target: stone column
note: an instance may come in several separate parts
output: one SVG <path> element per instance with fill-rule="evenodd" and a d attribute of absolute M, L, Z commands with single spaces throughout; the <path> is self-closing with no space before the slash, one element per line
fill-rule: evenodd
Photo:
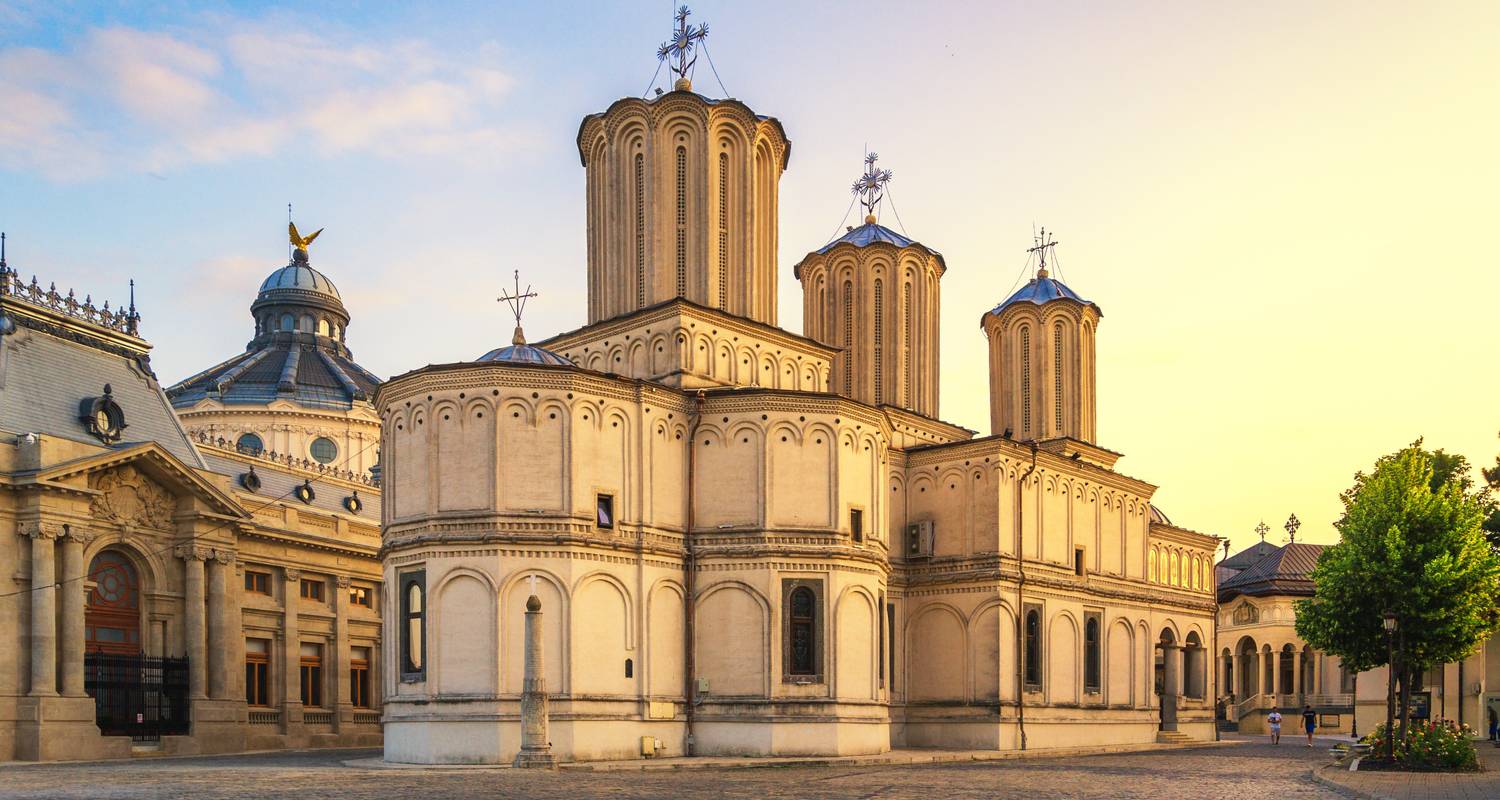
<path fill-rule="evenodd" d="M 72 697 L 86 697 L 84 668 L 86 584 L 86 566 L 83 559 L 84 547 L 93 537 L 85 531 L 70 526 L 63 538 L 62 558 L 61 605 L 61 671 L 62 695 Z"/>
<path fill-rule="evenodd" d="M 284 653 L 283 682 L 284 687 L 283 708 L 283 723 L 290 733 L 289 725 L 302 723 L 302 710 L 300 684 L 300 635 L 297 610 L 300 602 L 300 570 L 284 569 L 284 611 L 283 634 Z"/>
<path fill-rule="evenodd" d="M 233 684 L 231 673 L 231 606 L 228 596 L 228 576 L 232 569 L 234 553 L 216 549 L 211 560 L 207 562 L 208 638 L 208 652 L 212 654 L 212 663 L 208 673 L 208 696 L 214 699 L 230 699 L 230 688 Z"/>
<path fill-rule="evenodd" d="M 30 624 L 30 694 L 34 696 L 56 696 L 56 633 L 57 629 L 56 572 L 54 541 L 61 528 L 50 523 L 33 522 L 23 526 L 21 533 L 31 539 Z"/>
<path fill-rule="evenodd" d="M 1182 649 L 1174 643 L 1163 643 L 1164 683 L 1164 694 L 1175 696 L 1181 695 L 1181 674 L 1180 661 Z"/>
<path fill-rule="evenodd" d="M 512 765 L 519 768 L 556 768 L 556 758 L 551 752 L 548 731 L 548 702 L 543 661 L 543 636 L 541 602 L 534 594 L 527 599 L 525 621 L 525 651 L 523 692 L 521 702 L 522 746 Z"/>
<path fill-rule="evenodd" d="M 185 608 L 184 621 L 185 653 L 188 659 L 189 687 L 189 697 L 194 700 L 206 698 L 206 610 L 204 561 L 212 554 L 207 548 L 192 546 L 178 546 L 177 555 L 184 562 Z"/>
<path fill-rule="evenodd" d="M 346 723 L 352 725 L 353 719 L 352 698 L 350 692 L 350 674 L 351 648 L 349 638 L 349 594 L 351 579 L 347 576 L 337 576 L 335 580 L 334 599 L 335 621 L 331 652 L 325 653 L 326 673 L 333 681 L 334 732 L 342 732 Z"/>

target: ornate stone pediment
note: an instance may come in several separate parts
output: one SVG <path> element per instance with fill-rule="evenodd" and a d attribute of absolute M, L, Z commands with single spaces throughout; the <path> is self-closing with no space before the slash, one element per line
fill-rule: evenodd
<path fill-rule="evenodd" d="M 176 500 L 171 492 L 133 466 L 125 465 L 116 469 L 91 475 L 89 481 L 90 487 L 102 493 L 91 501 L 90 513 L 95 519 L 163 531 L 172 531 Z"/>

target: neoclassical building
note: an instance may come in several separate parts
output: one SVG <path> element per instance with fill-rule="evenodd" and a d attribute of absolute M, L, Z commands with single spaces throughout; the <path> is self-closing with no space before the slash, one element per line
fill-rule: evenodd
<path fill-rule="evenodd" d="M 367 472 L 276 454 L 181 425 L 153 370 L 134 305 L 112 311 L 24 280 L 0 258 L 0 563 L 9 564 L 0 607 L 0 761 L 124 757 L 136 753 L 214 753 L 273 748 L 368 744 L 380 742 L 380 653 L 379 488 Z M 295 399 L 329 391 L 327 385 L 281 365 Z M 212 391 L 229 395 L 234 380 L 222 377 Z M 256 374 L 253 366 L 237 371 L 248 385 Z M 280 302 L 274 285 L 260 299 Z M 303 350 L 303 365 L 323 355 Z"/>
<path fill-rule="evenodd" d="M 1242 732 L 1264 732 L 1266 716 L 1272 707 L 1300 710 L 1304 704 L 1312 705 L 1318 714 L 1320 732 L 1368 734 L 1385 720 L 1387 679 L 1385 666 L 1355 674 L 1344 668 L 1337 656 L 1317 652 L 1295 632 L 1296 602 L 1314 597 L 1312 572 L 1324 546 L 1304 543 L 1270 544 L 1262 542 L 1221 561 L 1218 568 L 1220 691 L 1226 701 L 1227 717 Z M 1469 658 L 1433 668 L 1419 678 L 1414 694 L 1432 719 L 1452 719 L 1487 734 L 1487 713 L 1491 708 L 1500 715 L 1500 634 L 1488 638 Z"/>
<path fill-rule="evenodd" d="M 776 328 L 777 190 L 791 150 L 783 125 L 736 100 L 710 99 L 679 78 L 674 90 L 649 99 L 626 98 L 583 120 L 576 140 L 587 180 L 588 325 L 532 345 L 518 329 L 512 343 L 466 362 L 425 366 L 383 383 L 374 400 L 382 427 L 385 654 L 385 752 L 390 761 L 508 763 L 519 749 L 525 600 L 534 593 L 542 604 L 553 752 L 565 760 L 637 758 L 642 754 L 861 754 L 908 745 L 1004 749 L 1153 741 L 1160 734 L 1212 738 L 1215 538 L 1174 525 L 1150 504 L 1156 486 L 1114 470 L 1119 455 L 1097 444 L 1093 346 L 1101 311 L 1040 268 L 1026 285 L 991 309 L 972 309 L 989 339 L 993 433 L 985 437 L 939 418 L 939 285 L 948 265 L 936 250 L 881 225 L 875 214 L 793 267 L 803 287 L 804 335 Z"/>

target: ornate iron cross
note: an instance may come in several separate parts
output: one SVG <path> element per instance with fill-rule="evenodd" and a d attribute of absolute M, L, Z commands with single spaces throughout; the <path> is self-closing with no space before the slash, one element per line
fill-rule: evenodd
<path fill-rule="evenodd" d="M 527 300 L 538 296 L 529 284 L 523 293 L 519 285 L 519 273 L 517 269 L 514 274 L 515 278 L 515 290 L 513 294 L 502 293 L 496 300 L 507 303 L 512 311 L 515 318 L 516 324 L 514 343 L 519 344 L 525 343 L 521 331 L 521 320 Z"/>
<path fill-rule="evenodd" d="M 1301 527 L 1301 523 L 1294 512 L 1285 523 L 1284 528 L 1289 533 L 1289 542 L 1294 543 L 1297 530 Z"/>
<path fill-rule="evenodd" d="M 696 46 L 708 36 L 708 28 L 705 22 L 695 27 L 687 23 L 687 19 L 691 12 L 688 6 L 684 5 L 677 10 L 674 18 L 676 23 L 671 39 L 659 46 L 657 55 L 660 61 L 668 61 L 673 58 L 677 60 L 677 65 L 668 65 L 672 72 L 682 79 L 689 78 L 688 73 L 696 61 Z"/>
<path fill-rule="evenodd" d="M 870 151 L 864 158 L 865 171 L 852 186 L 852 193 L 861 197 L 860 202 L 866 213 L 867 218 L 873 215 L 876 207 L 881 201 L 886 184 L 893 178 L 893 172 L 887 169 L 877 169 L 875 165 L 879 155 Z"/>
<path fill-rule="evenodd" d="M 1254 530 L 1258 533 L 1262 541 L 1264 541 L 1266 535 L 1270 529 L 1262 520 Z"/>
<path fill-rule="evenodd" d="M 1039 264 L 1038 270 L 1041 277 L 1046 277 L 1046 258 L 1048 251 L 1055 247 L 1057 242 L 1052 239 L 1044 227 L 1038 233 L 1034 233 L 1034 247 L 1028 248 L 1027 252 L 1038 254 Z"/>

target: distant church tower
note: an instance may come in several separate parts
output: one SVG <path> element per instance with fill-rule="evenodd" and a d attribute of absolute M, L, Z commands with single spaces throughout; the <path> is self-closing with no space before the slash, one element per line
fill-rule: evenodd
<path fill-rule="evenodd" d="M 832 391 L 864 403 L 900 407 L 931 418 L 939 417 L 939 380 L 940 280 L 947 267 L 939 252 L 879 224 L 875 212 L 891 172 L 874 167 L 877 156 L 873 152 L 865 158 L 866 171 L 853 186 L 866 212 L 864 224 L 807 256 L 793 269 L 804 291 L 804 333 L 811 339 L 843 351 L 835 360 L 830 383 Z"/>
<path fill-rule="evenodd" d="M 767 324 L 776 325 L 777 194 L 780 176 L 788 164 L 790 144 L 780 123 L 732 99 L 716 100 L 694 93 L 689 78 L 678 77 L 671 92 L 650 99 L 626 98 L 583 120 L 577 139 L 580 158 L 587 171 L 588 323 L 599 322 L 678 297 Z M 700 34 L 680 17 L 678 37 L 689 41 Z M 686 59 L 691 47 L 663 48 Z M 691 62 L 674 66 L 674 72 L 686 75 Z"/>
<path fill-rule="evenodd" d="M 1067 437 L 1093 444 L 1096 438 L 1095 334 L 1101 315 L 1100 309 L 1048 274 L 1046 257 L 1054 245 L 1044 229 L 1031 251 L 1039 257 L 1037 275 L 1013 295 L 983 316 L 981 324 L 988 340 L 992 433 L 1009 432 L 1010 438 L 1026 441 Z"/>

